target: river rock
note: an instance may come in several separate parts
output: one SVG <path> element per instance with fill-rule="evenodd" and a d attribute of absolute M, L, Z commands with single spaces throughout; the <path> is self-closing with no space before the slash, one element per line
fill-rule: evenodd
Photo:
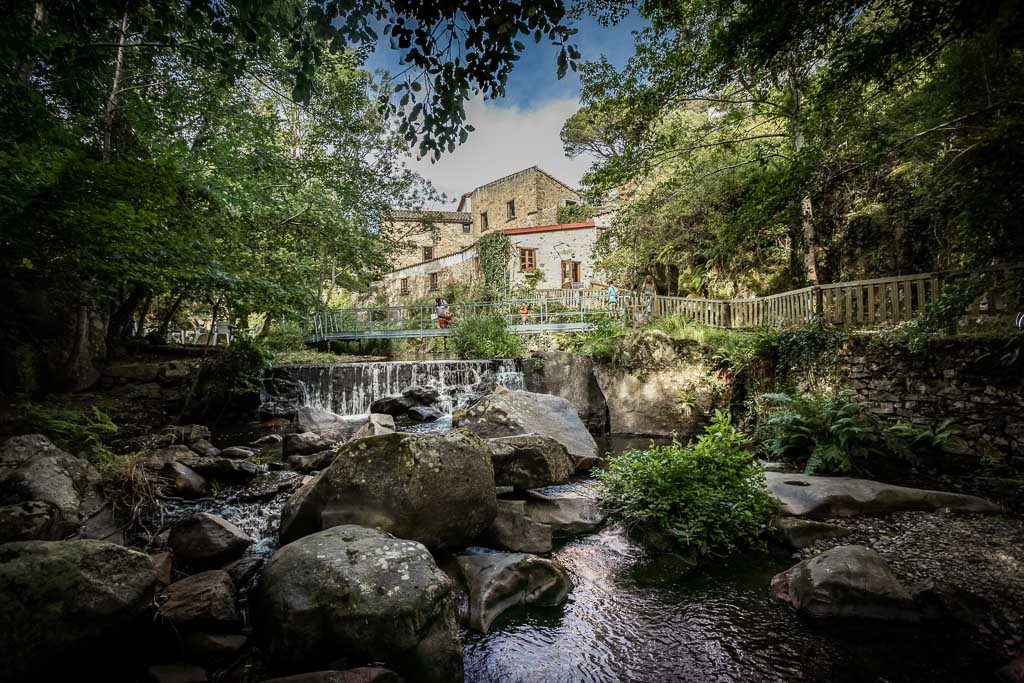
<path fill-rule="evenodd" d="M 234 483 L 249 480 L 259 475 L 261 469 L 255 463 L 245 460 L 238 460 L 222 457 L 213 458 L 191 455 L 179 458 L 178 462 L 187 466 L 209 479 Z"/>
<path fill-rule="evenodd" d="M 293 420 L 293 425 L 296 432 L 314 432 L 338 442 L 347 440 L 362 426 L 363 420 L 348 418 L 330 412 L 309 407 L 303 407 L 298 409 Z"/>
<path fill-rule="evenodd" d="M 300 674 L 281 678 L 267 679 L 262 683 L 402 683 L 403 679 L 394 672 L 382 667 L 374 666 L 370 667 L 360 667 L 343 671 L 323 671 Z"/>
<path fill-rule="evenodd" d="M 238 590 L 242 590 L 248 588 L 250 584 L 265 563 L 265 559 L 255 555 L 247 555 L 225 566 L 224 570 L 229 574 Z"/>
<path fill-rule="evenodd" d="M 414 406 L 405 414 L 410 420 L 421 422 L 434 422 L 443 417 L 444 413 L 432 406 Z"/>
<path fill-rule="evenodd" d="M 326 438 L 315 432 L 304 432 L 300 433 L 292 433 L 285 435 L 283 443 L 283 455 L 287 456 L 292 455 L 308 455 L 324 451 L 331 448 L 335 445 L 336 441 Z"/>
<path fill-rule="evenodd" d="M 395 421 L 391 415 L 376 413 L 370 413 L 366 423 L 357 430 L 353 436 L 353 439 L 392 433 L 396 431 Z"/>
<path fill-rule="evenodd" d="M 868 547 L 851 545 L 836 547 L 802 562 L 775 576 L 771 582 L 771 594 L 775 599 L 788 603 L 801 612 L 814 617 L 851 617 L 918 622 L 924 618 L 910 591 L 899 581 L 879 554 Z"/>
<path fill-rule="evenodd" d="M 554 606 L 562 603 L 574 586 L 564 568 L 554 561 L 527 554 L 503 552 L 482 548 L 468 548 L 465 552 L 456 556 L 453 560 L 455 584 L 465 591 L 468 611 L 466 622 L 470 628 L 486 634 L 494 620 L 507 610 L 518 605 Z"/>
<path fill-rule="evenodd" d="M 78 534 L 93 537 L 104 534 L 91 533 L 84 525 L 106 506 L 99 490 L 100 477 L 95 468 L 85 460 L 70 455 L 57 447 L 43 435 L 33 434 L 8 438 L 0 448 L 0 505 L 17 506 L 7 511 L 6 518 L 7 534 L 11 540 L 55 540 Z M 44 505 L 20 506 L 35 501 Z M 43 536 L 30 536 L 35 533 Z"/>
<path fill-rule="evenodd" d="M 169 482 L 175 496 L 188 499 L 202 498 L 209 495 L 209 485 L 205 478 L 187 466 L 179 462 L 168 462 L 160 471 L 161 476 Z"/>
<path fill-rule="evenodd" d="M 209 513 L 200 512 L 179 522 L 172 528 L 168 542 L 176 558 L 192 566 L 199 567 L 219 566 L 238 558 L 255 541 L 235 525 L 220 517 Z"/>
<path fill-rule="evenodd" d="M 292 493 L 301 486 L 302 475 L 296 472 L 288 471 L 271 471 L 253 480 L 243 489 L 239 491 L 235 499 L 239 502 L 250 502 L 271 499 L 282 493 Z"/>
<path fill-rule="evenodd" d="M 354 440 L 340 447 L 332 463 L 292 496 L 281 511 L 280 543 L 287 544 L 303 536 L 337 525 L 356 524 L 389 532 L 399 537 L 418 541 L 433 549 L 462 548 L 488 527 L 496 515 L 496 495 L 490 454 L 483 442 L 471 435 L 454 432 L 446 435 L 397 433 Z"/>
<path fill-rule="evenodd" d="M 794 548 L 803 548 L 812 545 L 817 541 L 823 539 L 846 537 L 852 533 L 849 529 L 833 524 L 813 520 L 790 517 L 780 517 L 773 520 L 772 527 L 775 537 L 780 541 Z"/>
<path fill-rule="evenodd" d="M 150 683 L 205 683 L 209 680 L 205 669 L 197 665 L 185 662 L 173 662 L 153 665 L 147 668 L 145 680 Z"/>
<path fill-rule="evenodd" d="M 1024 655 L 1020 655 L 997 671 L 997 679 L 1003 683 L 1024 683 Z"/>
<path fill-rule="evenodd" d="M 294 471 L 306 474 L 316 471 L 322 470 L 329 466 L 338 455 L 334 448 L 306 456 L 294 455 L 288 456 L 287 461 L 288 466 Z"/>
<path fill-rule="evenodd" d="M 552 530 L 550 525 L 541 523 L 526 517 L 525 502 L 521 500 L 510 500 L 498 499 L 497 504 L 497 515 L 484 536 L 486 543 L 492 547 L 513 551 L 531 553 L 549 553 L 552 549 Z"/>
<path fill-rule="evenodd" d="M 559 351 L 545 351 L 524 362 L 524 380 L 526 389 L 532 392 L 555 395 L 564 398 L 572 404 L 590 432 L 599 434 L 607 431 L 607 405 L 593 372 L 594 362 L 590 357 Z"/>
<path fill-rule="evenodd" d="M 231 634 L 200 631 L 190 631 L 185 638 L 185 647 L 190 657 L 202 662 L 212 664 L 225 662 L 233 658 L 248 643 L 248 638 L 241 634 Z"/>
<path fill-rule="evenodd" d="M 311 668 L 344 657 L 357 662 L 382 662 L 411 679 L 430 681 L 462 681 L 462 653 L 458 637 L 451 583 L 423 545 L 364 527 L 343 525 L 308 535 L 280 548 L 271 558 L 261 576 L 252 603 L 264 652 L 274 664 L 284 669 Z"/>
<path fill-rule="evenodd" d="M 200 457 L 197 453 L 188 447 L 183 445 L 171 445 L 158 448 L 149 452 L 143 461 L 143 465 L 149 469 L 158 471 L 168 464 L 184 460 L 188 460 Z"/>
<path fill-rule="evenodd" d="M 843 477 L 829 477 L 777 472 L 765 472 L 768 491 L 782 503 L 781 511 L 785 516 L 838 517 L 904 511 L 935 511 L 946 509 L 961 512 L 998 513 L 1002 509 L 993 503 L 974 496 L 897 486 L 869 480 Z"/>
<path fill-rule="evenodd" d="M 549 525 L 554 536 L 561 537 L 588 533 L 599 527 L 607 517 L 600 509 L 596 497 L 579 491 L 554 487 L 528 491 L 525 503 L 526 516 L 535 522 Z"/>
<path fill-rule="evenodd" d="M 217 457 L 221 456 L 222 452 L 221 450 L 205 439 L 199 439 L 189 444 L 189 448 L 198 455 L 206 457 Z"/>
<path fill-rule="evenodd" d="M 61 665 L 62 657 L 91 648 L 114 649 L 119 637 L 147 612 L 156 586 L 156 575 L 148 555 L 110 543 L 96 540 L 71 540 L 67 541 L 33 541 L 0 545 L 0 669 L 2 677 L 14 679 Z M 32 680 L 48 680 L 43 675 Z"/>
<path fill-rule="evenodd" d="M 495 473 L 495 483 L 500 486 L 512 486 L 518 491 L 567 482 L 575 469 L 575 464 L 563 445 L 553 438 L 532 434 L 511 436 L 488 439 Z"/>
<path fill-rule="evenodd" d="M 466 429 L 484 438 L 492 438 L 534 433 L 554 439 L 563 445 L 572 457 L 594 457 L 597 453 L 597 446 L 572 404 L 560 397 L 521 391 L 511 391 L 500 388 L 494 392 L 484 397 L 467 410 L 458 412 L 453 417 L 453 427 Z"/>
<path fill-rule="evenodd" d="M 220 570 L 211 570 L 187 577 L 171 584 L 164 590 L 159 599 L 161 617 L 178 629 L 212 628 L 219 631 L 238 625 L 239 619 L 235 596 L 235 585 L 227 572 Z"/>
<path fill-rule="evenodd" d="M 254 449 L 242 446 L 232 446 L 221 450 L 221 457 L 226 458 L 240 460 L 248 459 L 256 455 L 257 451 Z"/>
<path fill-rule="evenodd" d="M 408 399 L 401 395 L 391 395 L 376 400 L 371 403 L 369 408 L 371 413 L 384 414 L 394 417 L 398 417 L 402 416 L 411 408 L 417 404 L 416 402 Z"/>

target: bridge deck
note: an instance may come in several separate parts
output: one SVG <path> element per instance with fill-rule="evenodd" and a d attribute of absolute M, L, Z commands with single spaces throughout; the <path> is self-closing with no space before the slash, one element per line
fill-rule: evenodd
<path fill-rule="evenodd" d="M 305 342 L 311 344 L 320 341 L 353 341 L 375 339 L 395 339 L 441 337 L 450 336 L 455 332 L 457 325 L 442 329 L 437 327 L 416 329 L 374 329 L 330 331 L 307 336 Z M 508 326 L 509 331 L 522 335 L 526 335 L 550 333 L 588 331 L 594 328 L 594 324 L 586 322 L 564 322 L 562 323 L 515 324 Z"/>

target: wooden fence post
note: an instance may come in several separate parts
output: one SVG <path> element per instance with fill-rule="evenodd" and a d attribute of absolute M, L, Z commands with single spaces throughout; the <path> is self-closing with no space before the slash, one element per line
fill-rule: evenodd
<path fill-rule="evenodd" d="M 821 288 L 815 285 L 812 289 L 813 303 L 814 308 L 813 315 L 823 322 L 823 315 L 824 311 L 823 302 L 823 292 Z"/>

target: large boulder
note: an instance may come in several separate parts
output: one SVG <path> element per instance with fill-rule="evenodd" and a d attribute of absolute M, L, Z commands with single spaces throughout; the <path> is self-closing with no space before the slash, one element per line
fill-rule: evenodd
<path fill-rule="evenodd" d="M 444 417 L 444 413 L 432 406 L 413 406 L 407 413 L 407 417 L 413 421 L 422 422 L 434 422 Z"/>
<path fill-rule="evenodd" d="M 8 438 L 0 448 L 0 506 L 18 506 L 18 516 L 21 520 L 4 540 L 36 539 L 41 540 L 55 540 L 78 534 L 93 536 L 84 525 L 106 506 L 99 490 L 100 475 L 87 461 L 70 455 L 57 447 L 43 435 L 32 434 Z M 22 516 L 25 510 L 21 505 L 33 501 L 43 504 L 32 506 L 32 522 Z M 43 524 L 42 518 L 48 515 L 49 519 Z M 8 524 L 12 524 L 12 518 L 8 516 Z"/>
<path fill-rule="evenodd" d="M 438 400 L 440 395 L 439 390 L 433 387 L 415 385 L 407 388 L 400 394 L 387 396 L 373 401 L 370 405 L 370 413 L 377 413 L 386 414 L 396 417 L 401 416 L 414 407 L 422 406 L 426 407 L 433 406 Z"/>
<path fill-rule="evenodd" d="M 810 546 L 819 540 L 845 537 L 853 533 L 849 529 L 833 524 L 814 520 L 791 517 L 777 517 L 772 524 L 773 537 L 780 542 L 794 548 L 802 548 Z"/>
<path fill-rule="evenodd" d="M 550 525 L 533 520 L 526 516 L 525 502 L 521 500 L 507 500 L 499 499 L 496 517 L 484 535 L 484 541 L 490 546 L 506 550 L 531 553 L 549 553 L 552 549 L 552 529 Z"/>
<path fill-rule="evenodd" d="M 397 433 L 354 440 L 342 446 L 329 466 L 291 496 L 281 513 L 280 542 L 285 545 L 298 538 L 337 525 L 356 524 L 385 531 L 400 537 L 418 541 L 434 550 L 464 547 L 489 526 L 496 513 L 495 485 L 489 450 L 484 443 L 471 435 L 454 432 L 446 435 Z"/>
<path fill-rule="evenodd" d="M 575 470 L 575 464 L 563 445 L 555 439 L 534 434 L 527 434 L 504 437 L 492 438 L 487 441 L 491 451 L 495 475 L 495 481 L 498 486 L 511 486 L 520 491 L 556 484 L 566 483 Z"/>
<path fill-rule="evenodd" d="M 167 542 L 175 554 L 175 557 L 193 567 L 208 567 L 221 566 L 239 557 L 255 541 L 237 526 L 216 515 L 204 512 L 198 513 L 179 522 L 172 528 Z"/>
<path fill-rule="evenodd" d="M 390 415 L 371 412 L 365 424 L 356 431 L 352 438 L 355 439 L 392 433 L 396 431 L 395 419 Z"/>
<path fill-rule="evenodd" d="M 598 528 L 605 521 L 606 516 L 600 508 L 596 495 L 589 491 L 578 488 L 553 486 L 546 488 L 528 491 L 525 501 L 526 516 L 535 522 L 549 525 L 554 536 L 563 537 L 588 533 Z"/>
<path fill-rule="evenodd" d="M 192 575 L 169 585 L 160 596 L 160 616 L 178 629 L 208 628 L 218 630 L 234 627 L 239 623 L 239 615 L 236 602 L 236 587 L 227 571 L 213 570 Z"/>
<path fill-rule="evenodd" d="M 179 462 L 168 462 L 160 471 L 161 476 L 168 482 L 175 496 L 188 499 L 202 498 L 208 496 L 210 492 L 209 485 L 205 478 L 195 471 Z"/>
<path fill-rule="evenodd" d="M 298 409 L 293 420 L 293 425 L 296 432 L 313 432 L 338 442 L 347 440 L 355 433 L 364 422 L 363 418 L 354 418 L 346 417 L 327 411 L 306 406 Z"/>
<path fill-rule="evenodd" d="M 503 552 L 482 548 L 468 548 L 465 552 L 456 556 L 452 563 L 452 574 L 457 586 L 464 592 L 466 608 L 465 620 L 469 628 L 486 634 L 494 620 L 507 610 L 518 605 L 553 606 L 562 604 L 573 587 L 572 582 L 564 568 L 554 561 L 527 554 Z"/>
<path fill-rule="evenodd" d="M 96 540 L 72 540 L 68 541 L 35 541 L 0 544 L 0 677 L 13 680 L 66 664 L 64 658 L 95 648 L 113 649 L 119 637 L 145 614 L 151 602 L 158 578 L 148 555 L 110 543 Z M 32 680 L 47 680 L 43 676 Z"/>
<path fill-rule="evenodd" d="M 976 496 L 896 486 L 870 480 L 842 477 L 828 477 L 776 472 L 765 472 L 768 491 L 782 503 L 781 511 L 784 515 L 816 517 L 843 517 L 861 514 L 886 513 L 901 511 L 935 511 L 945 509 L 961 512 L 994 513 L 1000 512 L 1000 507 Z"/>
<path fill-rule="evenodd" d="M 450 580 L 438 567 L 424 545 L 360 526 L 342 525 L 301 538 L 279 549 L 268 562 L 251 602 L 264 653 L 281 669 L 311 669 L 343 657 L 353 663 L 382 662 L 411 679 L 429 681 L 462 681 L 462 654 L 459 642 Z"/>
<path fill-rule="evenodd" d="M 656 330 L 623 337 L 617 363 L 609 365 L 596 364 L 594 373 L 608 409 L 609 430 L 613 433 L 664 436 L 675 435 L 683 442 L 701 431 L 711 413 L 723 404 L 726 393 L 714 370 L 705 364 L 695 342 L 673 340 Z"/>
<path fill-rule="evenodd" d="M 284 456 L 297 455 L 308 455 L 327 450 L 333 447 L 336 442 L 332 439 L 326 438 L 315 432 L 302 432 L 300 433 L 289 433 L 284 436 L 282 452 Z"/>
<path fill-rule="evenodd" d="M 561 443 L 573 458 L 585 458 L 597 456 L 597 445 L 573 406 L 566 400 L 560 397 L 523 391 L 511 391 L 500 388 L 494 392 L 484 397 L 467 410 L 456 413 L 453 418 L 453 427 L 466 429 L 484 438 L 492 438 L 533 433 L 552 438 Z"/>
<path fill-rule="evenodd" d="M 771 580 L 771 594 L 775 599 L 788 603 L 802 613 L 815 617 L 853 617 L 914 622 L 920 622 L 924 615 L 908 589 L 899 581 L 879 554 L 873 550 L 862 546 L 849 545 L 837 547 L 804 561 L 777 575 Z"/>
<path fill-rule="evenodd" d="M 600 434 L 607 430 L 607 406 L 603 395 L 594 374 L 594 361 L 589 357 L 561 351 L 545 351 L 524 362 L 524 377 L 525 387 L 528 391 L 558 396 L 567 400 L 573 405 L 590 432 Z"/>

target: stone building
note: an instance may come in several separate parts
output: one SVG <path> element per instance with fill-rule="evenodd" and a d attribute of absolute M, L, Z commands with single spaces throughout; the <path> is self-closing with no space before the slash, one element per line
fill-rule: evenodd
<path fill-rule="evenodd" d="M 489 232 L 502 231 L 510 237 L 514 248 L 509 267 L 514 286 L 523 285 L 532 273 L 537 288 L 585 287 L 598 278 L 592 254 L 602 228 L 592 222 L 558 224 L 557 216 L 559 207 L 580 203 L 581 199 L 577 191 L 534 166 L 482 185 L 462 195 L 457 211 L 418 212 L 414 211 L 395 212 L 391 230 L 407 244 L 393 259 L 393 269 L 374 284 L 391 304 L 416 301 L 451 289 L 452 284 L 472 285 L 480 277 L 475 246 L 478 239 Z"/>

